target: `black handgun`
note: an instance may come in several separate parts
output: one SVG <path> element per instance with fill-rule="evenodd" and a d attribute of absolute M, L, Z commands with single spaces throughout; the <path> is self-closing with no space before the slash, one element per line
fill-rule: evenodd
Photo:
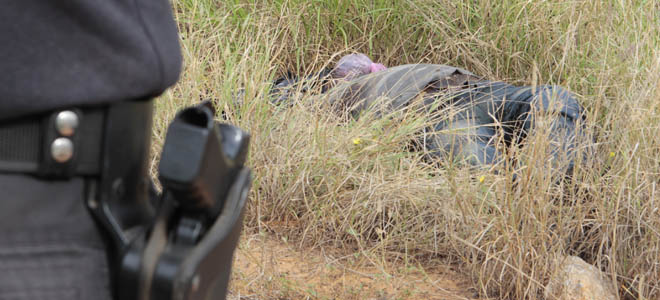
<path fill-rule="evenodd" d="M 251 171 L 244 165 L 248 151 L 249 135 L 238 128 L 227 124 L 220 124 L 214 120 L 214 107 L 208 102 L 179 111 L 169 126 L 159 165 L 159 179 L 162 185 L 162 194 L 152 193 L 151 204 L 156 212 L 138 222 L 125 222 L 125 215 L 132 213 L 129 206 L 113 203 L 126 200 L 103 197 L 90 208 L 110 235 L 114 246 L 110 259 L 115 298 L 125 300 L 142 300 L 225 299 L 231 268 L 233 253 L 237 245 L 251 182 Z"/>

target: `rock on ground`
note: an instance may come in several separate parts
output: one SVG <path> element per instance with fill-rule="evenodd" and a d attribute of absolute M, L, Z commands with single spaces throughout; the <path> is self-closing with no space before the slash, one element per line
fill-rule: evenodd
<path fill-rule="evenodd" d="M 553 299 L 564 300 L 618 300 L 616 289 L 612 287 L 612 282 L 599 270 L 595 267 L 587 263 L 580 258 L 575 256 L 569 256 L 558 260 L 559 266 L 550 280 L 546 288 L 544 295 L 547 300 Z"/>

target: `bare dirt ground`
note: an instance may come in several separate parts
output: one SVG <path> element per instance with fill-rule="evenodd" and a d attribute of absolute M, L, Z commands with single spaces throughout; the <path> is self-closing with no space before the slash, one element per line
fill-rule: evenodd
<path fill-rule="evenodd" d="M 328 249 L 302 249 L 281 239 L 256 235 L 243 238 L 235 254 L 234 269 L 228 300 L 276 299 L 371 299 L 378 300 L 401 299 L 485 299 L 478 298 L 468 279 L 464 276 L 453 270 L 451 266 L 435 267 L 431 269 L 423 269 L 419 267 L 407 267 L 389 270 L 380 268 L 357 255 L 341 255 Z"/>

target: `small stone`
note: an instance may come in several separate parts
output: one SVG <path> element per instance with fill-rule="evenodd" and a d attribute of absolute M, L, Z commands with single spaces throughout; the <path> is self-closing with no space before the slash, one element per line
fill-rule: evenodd
<path fill-rule="evenodd" d="M 587 263 L 580 258 L 575 256 L 569 256 L 558 260 L 559 266 L 550 280 L 546 288 L 544 295 L 545 299 L 570 300 L 617 300 L 618 297 L 609 278 L 606 278 L 602 272 L 595 267 Z"/>

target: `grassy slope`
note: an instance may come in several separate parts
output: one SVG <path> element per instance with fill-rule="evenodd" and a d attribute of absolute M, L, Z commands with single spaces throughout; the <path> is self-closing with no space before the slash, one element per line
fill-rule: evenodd
<path fill-rule="evenodd" d="M 215 100 L 218 108 L 227 111 L 231 121 L 249 130 L 253 137 L 250 160 L 256 175 L 246 224 L 255 230 L 273 230 L 305 245 L 343 248 L 370 256 L 375 264 L 420 263 L 428 265 L 450 262 L 460 263 L 484 294 L 515 299 L 539 297 L 551 273 L 554 259 L 563 254 L 579 255 L 608 273 L 617 283 L 621 295 L 632 298 L 660 298 L 660 225 L 658 184 L 660 176 L 660 4 L 656 1 L 373 1 L 319 0 L 315 1 L 179 0 L 174 2 L 181 33 L 185 66 L 181 81 L 158 101 L 155 134 L 157 150 L 163 142 L 165 126 L 177 109 L 206 98 Z M 424 119 L 409 115 L 387 120 L 362 119 L 342 124 L 335 116 L 309 109 L 304 97 L 288 111 L 272 107 L 265 99 L 268 81 L 284 71 L 311 72 L 335 61 L 337 56 L 354 51 L 364 52 L 387 65 L 421 62 L 441 63 L 460 66 L 491 78 L 519 84 L 553 83 L 563 85 L 576 93 L 588 112 L 590 130 L 598 137 L 593 163 L 579 164 L 574 182 L 554 185 L 543 152 L 545 145 L 542 135 L 516 154 L 525 162 L 520 185 L 511 185 L 509 176 L 464 169 L 449 164 L 439 168 L 423 163 L 421 154 L 407 151 L 408 142 L 424 127 Z M 233 104 L 233 92 L 245 87 L 246 99 L 240 107 Z"/>

